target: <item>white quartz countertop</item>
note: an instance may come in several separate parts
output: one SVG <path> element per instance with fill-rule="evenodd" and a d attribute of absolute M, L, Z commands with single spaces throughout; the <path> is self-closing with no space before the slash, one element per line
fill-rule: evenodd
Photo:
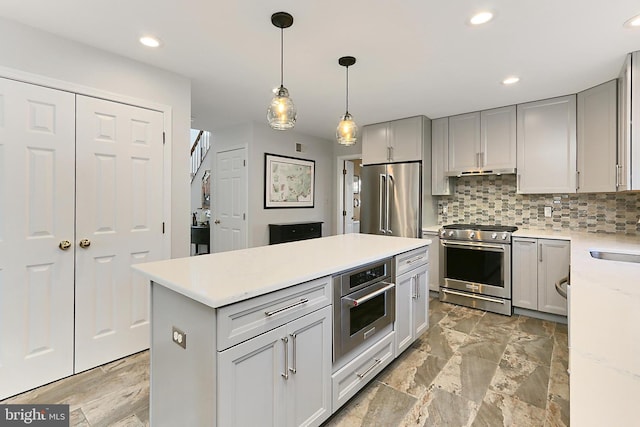
<path fill-rule="evenodd" d="M 141 273 L 154 282 L 209 306 L 216 308 L 282 289 L 297 284 L 350 269 L 367 263 L 429 245 L 431 241 L 427 239 L 421 239 L 381 236 L 366 234 L 347 234 L 213 254 L 174 259 L 134 265 L 133 269 Z"/>

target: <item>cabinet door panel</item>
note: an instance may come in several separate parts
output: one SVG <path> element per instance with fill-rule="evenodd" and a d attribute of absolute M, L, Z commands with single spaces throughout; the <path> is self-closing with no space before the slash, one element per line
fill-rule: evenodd
<path fill-rule="evenodd" d="M 286 343 L 281 339 L 286 336 L 286 326 L 268 332 L 218 353 L 218 425 L 235 427 L 254 426 L 268 426 L 279 427 L 285 425 L 285 398 L 284 394 L 285 380 L 282 375 L 286 371 L 285 360 Z"/>
<path fill-rule="evenodd" d="M 440 269 L 439 260 L 440 250 L 439 237 L 437 232 L 423 232 L 423 238 L 430 239 L 433 243 L 429 246 L 428 253 L 429 260 L 428 273 L 428 284 L 429 290 L 439 292 L 439 281 Z"/>
<path fill-rule="evenodd" d="M 518 193 L 576 193 L 576 99 L 575 95 L 561 97 L 517 105 L 517 149 Z"/>
<path fill-rule="evenodd" d="M 418 161 L 422 160 L 422 134 L 423 130 L 422 117 L 418 116 L 400 120 L 392 121 L 389 124 L 389 137 L 391 149 L 391 161 L 395 162 Z"/>
<path fill-rule="evenodd" d="M 432 120 L 432 171 L 432 195 L 451 195 L 451 190 L 450 179 L 446 175 L 449 169 L 448 159 L 449 147 L 448 135 L 449 127 L 448 117 Z"/>
<path fill-rule="evenodd" d="M 456 172 L 475 170 L 479 169 L 480 123 L 480 112 L 471 113 L 449 117 L 449 171 Z"/>
<path fill-rule="evenodd" d="M 480 147 L 481 167 L 486 170 L 512 169 L 516 169 L 516 105 L 506 107 L 482 111 L 481 114 L 481 143 Z"/>
<path fill-rule="evenodd" d="M 388 123 L 381 123 L 377 124 L 369 125 L 363 127 L 362 136 L 362 160 L 364 165 L 386 163 L 388 162 L 389 150 L 388 151 L 389 144 Z"/>
<path fill-rule="evenodd" d="M 577 128 L 578 148 L 577 153 L 579 177 L 578 192 L 616 192 L 616 152 L 617 98 L 616 94 L 617 88 L 616 79 L 606 83 L 579 93 L 577 97 Z"/>
<path fill-rule="evenodd" d="M 413 341 L 412 327 L 413 307 L 412 299 L 414 294 L 415 278 L 413 271 L 410 271 L 396 277 L 396 313 L 395 328 L 396 356 L 401 353 L 410 346 Z"/>
<path fill-rule="evenodd" d="M 568 275 L 569 271 L 570 253 L 570 242 L 561 240 L 547 240 L 539 239 L 540 260 L 538 278 L 538 310 L 541 311 L 561 315 L 567 315 L 567 299 L 559 294 L 555 287 L 555 283 Z"/>
<path fill-rule="evenodd" d="M 331 341 L 332 331 L 332 314 L 331 307 L 326 307 L 322 309 L 291 322 L 287 327 L 289 338 L 289 380 L 285 382 L 286 389 L 288 422 L 288 426 L 313 425 L 318 425 L 331 415 L 331 383 L 332 345 Z"/>
<path fill-rule="evenodd" d="M 512 302 L 513 306 L 534 310 L 538 310 L 538 256 L 537 239 L 514 238 L 512 242 Z"/>
<path fill-rule="evenodd" d="M 413 339 L 414 341 L 428 329 L 428 321 L 429 289 L 428 285 L 429 277 L 429 273 L 426 266 L 415 271 L 415 283 L 417 294 L 413 301 L 414 306 L 413 311 L 413 327 L 414 333 Z"/>

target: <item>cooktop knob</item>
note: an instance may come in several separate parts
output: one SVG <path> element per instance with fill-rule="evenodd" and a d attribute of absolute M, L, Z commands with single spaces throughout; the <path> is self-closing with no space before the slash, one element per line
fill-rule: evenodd
<path fill-rule="evenodd" d="M 448 234 L 449 237 L 452 237 L 454 235 L 454 231 L 449 231 Z"/>
<path fill-rule="evenodd" d="M 446 233 L 446 230 L 441 230 L 440 235 L 441 237 L 445 237 Z"/>
<path fill-rule="evenodd" d="M 475 236 L 475 232 L 471 231 L 473 232 L 470 232 L 469 237 L 470 238 L 474 238 Z"/>
<path fill-rule="evenodd" d="M 495 233 L 492 233 L 491 238 L 493 239 L 497 239 L 497 235 L 498 237 L 497 233 L 493 232 Z"/>
<path fill-rule="evenodd" d="M 503 233 L 502 236 L 502 240 L 506 240 L 508 236 L 508 235 L 507 233 Z"/>

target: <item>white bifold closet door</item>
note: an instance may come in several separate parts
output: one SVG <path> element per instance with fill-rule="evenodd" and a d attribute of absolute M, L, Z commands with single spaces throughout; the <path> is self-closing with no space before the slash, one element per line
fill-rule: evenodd
<path fill-rule="evenodd" d="M 148 348 L 150 330 L 149 283 L 130 269 L 131 264 L 162 259 L 163 114 L 159 112 L 0 78 L 0 399 L 4 398 Z"/>
<path fill-rule="evenodd" d="M 74 169 L 75 98 L 73 94 L 0 78 L 0 399 L 72 374 L 73 370 L 74 284 Z M 65 241 L 69 242 L 69 248 L 63 250 L 58 246 Z"/>

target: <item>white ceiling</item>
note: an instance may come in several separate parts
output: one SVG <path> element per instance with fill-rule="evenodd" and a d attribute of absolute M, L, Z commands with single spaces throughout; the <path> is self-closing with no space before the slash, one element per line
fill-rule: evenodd
<path fill-rule="evenodd" d="M 271 89 L 279 84 L 279 53 L 280 31 L 269 22 L 272 13 L 285 10 L 294 16 L 294 25 L 284 31 L 285 55 L 285 83 L 298 109 L 297 131 L 333 140 L 338 119 L 344 112 L 345 70 L 336 63 L 340 56 L 353 55 L 358 61 L 350 70 L 350 111 L 360 125 L 421 114 L 433 118 L 577 92 L 616 77 L 626 53 L 640 49 L 640 29 L 625 29 L 622 23 L 640 12 L 640 3 L 636 0 L 306 0 L 265 1 L 261 0 L 110 0 L 1 0 L 0 16 L 184 75 L 192 79 L 192 127 L 210 130 L 251 120 L 265 121 L 266 109 L 272 95 Z M 470 27 L 465 21 L 475 12 L 487 9 L 496 13 L 494 20 L 482 27 Z M 144 47 L 136 40 L 147 32 L 162 38 L 163 46 L 155 51 Z M 519 84 L 507 87 L 500 83 L 507 75 L 520 75 Z"/>

